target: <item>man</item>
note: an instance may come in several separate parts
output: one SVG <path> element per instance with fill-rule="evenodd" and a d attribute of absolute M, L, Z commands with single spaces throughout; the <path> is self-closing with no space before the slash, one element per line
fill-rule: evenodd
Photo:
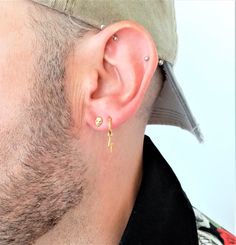
<path fill-rule="evenodd" d="M 169 166 L 149 139 L 144 134 L 147 122 L 179 126 L 190 131 L 201 141 L 201 134 L 184 98 L 173 76 L 172 69 L 176 54 L 176 39 L 174 10 L 172 1 L 144 1 L 36 0 L 10 0 L 0 2 L 0 130 L 0 244 L 35 245 L 86 244 L 189 244 L 235 244 L 234 237 L 214 225 L 204 216 L 195 209 L 195 214 L 176 177 Z"/>

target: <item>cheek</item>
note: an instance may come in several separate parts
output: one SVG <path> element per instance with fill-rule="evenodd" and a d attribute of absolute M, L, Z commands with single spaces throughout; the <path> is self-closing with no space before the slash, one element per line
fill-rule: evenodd
<path fill-rule="evenodd" d="M 6 36 L 0 37 L 0 131 L 6 128 L 11 128 L 15 124 L 23 109 L 28 103 L 29 99 L 29 94 L 31 83 L 32 63 L 32 59 L 31 55 L 29 51 L 31 49 L 27 45 L 23 45 L 23 39 L 16 35 L 10 34 Z"/>
<path fill-rule="evenodd" d="M 30 89 L 33 80 L 31 79 L 33 75 L 32 68 L 32 61 L 33 63 L 32 53 L 25 37 L 22 34 L 21 37 L 13 32 L 10 32 L 2 36 L 0 27 L 0 186 L 3 180 L 4 182 L 6 177 L 4 174 L 10 167 L 15 174 L 18 171 L 15 166 L 10 163 L 12 158 L 15 161 L 22 155 L 19 149 L 21 145 L 24 145 L 24 138 L 22 138 L 23 131 L 24 131 L 22 122 L 27 119 L 22 115 L 25 115 L 25 109 L 29 103 L 30 99 Z"/>

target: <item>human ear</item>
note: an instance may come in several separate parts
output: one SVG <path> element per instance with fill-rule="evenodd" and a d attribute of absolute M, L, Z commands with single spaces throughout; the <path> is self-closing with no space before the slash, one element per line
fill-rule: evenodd
<path fill-rule="evenodd" d="M 100 32 L 90 36 L 80 52 L 80 80 L 86 81 L 85 92 L 84 118 L 86 123 L 93 129 L 104 130 L 108 128 L 108 118 L 112 117 L 113 128 L 118 127 L 132 117 L 139 108 L 143 100 L 146 91 L 157 66 L 158 60 L 157 50 L 151 36 L 143 27 L 136 23 L 131 21 L 124 21 L 115 23 L 104 28 Z M 97 127 L 95 121 L 98 116 L 103 118 L 103 123 Z"/>

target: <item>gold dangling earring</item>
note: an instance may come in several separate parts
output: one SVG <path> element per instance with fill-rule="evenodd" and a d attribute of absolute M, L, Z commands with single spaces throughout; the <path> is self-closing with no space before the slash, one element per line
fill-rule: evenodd
<path fill-rule="evenodd" d="M 112 119 L 110 116 L 108 119 L 108 135 L 107 133 L 108 137 L 108 143 L 107 145 L 110 150 L 111 153 L 113 151 L 113 147 L 114 143 L 112 141 L 112 135 L 113 137 L 112 129 Z"/>

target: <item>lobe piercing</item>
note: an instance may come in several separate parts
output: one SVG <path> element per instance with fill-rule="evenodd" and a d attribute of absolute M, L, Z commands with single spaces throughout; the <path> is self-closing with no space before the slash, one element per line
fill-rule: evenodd
<path fill-rule="evenodd" d="M 111 153 L 113 151 L 113 147 L 114 143 L 112 141 L 113 134 L 112 129 L 112 119 L 110 116 L 108 119 L 108 135 L 107 133 L 108 139 L 108 143 L 107 145 L 110 150 Z"/>
<path fill-rule="evenodd" d="M 97 128 L 101 126 L 103 122 L 103 118 L 99 116 L 95 119 L 95 124 Z"/>
<path fill-rule="evenodd" d="M 145 61 L 149 61 L 150 57 L 149 56 L 145 56 L 144 59 Z"/>

